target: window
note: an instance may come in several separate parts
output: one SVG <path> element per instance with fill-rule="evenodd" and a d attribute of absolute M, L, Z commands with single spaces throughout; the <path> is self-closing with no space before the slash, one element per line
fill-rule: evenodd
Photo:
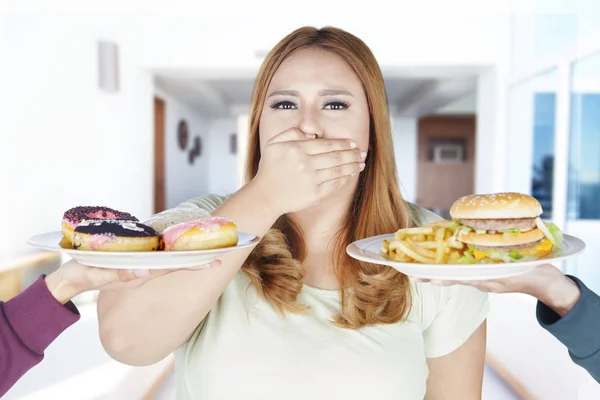
<path fill-rule="evenodd" d="M 548 57 L 576 44 L 578 36 L 578 19 L 576 15 L 565 13 L 540 13 L 536 14 L 516 14 L 512 20 L 512 44 L 511 48 L 512 58 L 511 66 L 513 78 L 522 77 L 529 73 Z"/>
<path fill-rule="evenodd" d="M 459 145 L 455 144 L 445 144 L 443 145 L 439 145 L 434 148 L 434 162 L 438 163 L 445 162 L 459 162 L 463 160 L 463 147 Z"/>
<path fill-rule="evenodd" d="M 540 202 L 544 210 L 542 218 L 548 219 L 552 218 L 554 146 L 555 140 L 556 89 L 558 85 L 558 75 L 556 70 L 552 70 L 511 89 L 509 103 L 509 124 L 508 137 L 509 141 L 508 158 L 508 181 L 510 190 L 529 193 Z"/>
<path fill-rule="evenodd" d="M 535 13 L 518 13 L 513 16 L 511 29 L 512 41 L 511 49 L 512 55 L 512 72 L 513 78 L 523 78 L 525 74 L 529 74 L 538 67 L 540 62 L 547 62 L 562 57 L 562 53 L 579 45 L 581 40 L 596 36 L 600 31 L 600 2 L 596 0 L 534 0 Z"/>
<path fill-rule="evenodd" d="M 533 158 L 531 188 L 531 193 L 542 204 L 544 211 L 542 218 L 552 219 L 552 215 L 553 183 L 554 179 L 553 175 L 555 131 L 556 94 L 552 92 L 541 91 L 534 94 L 533 99 L 534 103 L 533 142 Z"/>
<path fill-rule="evenodd" d="M 578 32 L 579 18 L 576 14 L 562 13 L 551 14 L 540 14 L 535 17 L 535 28 L 534 51 L 536 59 L 541 60 L 555 53 L 573 45 L 577 42 L 578 36 Z"/>
<path fill-rule="evenodd" d="M 572 76 L 571 109 L 571 120 L 569 149 L 570 153 L 568 185 L 567 216 L 568 220 L 577 220 L 581 219 L 594 220 L 600 220 L 600 52 L 589 57 L 573 63 Z"/>

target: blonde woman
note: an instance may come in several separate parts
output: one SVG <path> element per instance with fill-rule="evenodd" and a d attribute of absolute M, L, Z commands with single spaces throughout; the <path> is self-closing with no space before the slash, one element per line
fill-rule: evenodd
<path fill-rule="evenodd" d="M 481 398 L 488 304 L 486 294 L 469 287 L 440 287 L 412 282 L 404 275 L 388 267 L 359 262 L 347 256 L 344 249 L 350 242 L 438 218 L 404 201 L 399 191 L 386 95 L 381 71 L 370 49 L 355 36 L 335 28 L 316 29 L 307 27 L 296 30 L 277 44 L 267 57 L 258 73 L 252 98 L 246 185 L 228 198 L 213 195 L 188 201 L 180 207 L 201 207 L 209 213 L 235 220 L 240 230 L 264 237 L 252 251 L 240 251 L 222 257 L 220 267 L 201 271 L 179 271 L 151 281 L 139 288 L 102 293 L 99 300 L 100 336 L 109 355 L 122 362 L 138 366 L 153 363 L 176 351 L 179 399 L 424 399 L 465 400 Z"/>

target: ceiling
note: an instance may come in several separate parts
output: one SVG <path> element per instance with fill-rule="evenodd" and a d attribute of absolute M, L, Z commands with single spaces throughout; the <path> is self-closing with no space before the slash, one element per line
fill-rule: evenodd
<path fill-rule="evenodd" d="M 222 118 L 231 116 L 247 110 L 249 105 L 253 87 L 253 79 L 233 76 L 225 77 L 208 77 L 193 73 L 177 71 L 163 71 L 155 74 L 155 83 L 158 88 L 178 98 L 203 115 L 212 118 Z M 447 77 L 436 79 L 420 77 L 388 75 L 384 78 L 391 113 L 397 116 L 420 116 L 430 114 L 447 105 L 474 92 L 476 83 L 474 75 Z"/>

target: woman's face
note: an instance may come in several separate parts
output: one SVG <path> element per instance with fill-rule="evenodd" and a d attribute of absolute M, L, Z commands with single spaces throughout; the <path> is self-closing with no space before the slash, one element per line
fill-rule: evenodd
<path fill-rule="evenodd" d="M 269 87 L 259 122 L 260 144 L 262 150 L 270 138 L 290 128 L 297 128 L 306 133 L 316 134 L 318 138 L 341 139 L 353 139 L 357 144 L 358 148 L 366 151 L 369 143 L 369 126 L 370 120 L 367 100 L 359 78 L 345 61 L 335 54 L 318 49 L 309 48 L 296 51 L 282 63 L 274 75 Z"/>

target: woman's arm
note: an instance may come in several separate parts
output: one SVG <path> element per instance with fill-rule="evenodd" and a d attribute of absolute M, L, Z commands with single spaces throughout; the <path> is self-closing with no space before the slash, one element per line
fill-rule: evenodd
<path fill-rule="evenodd" d="M 98 300 L 98 312 L 100 328 L 100 338 L 106 351 L 116 360 L 131 365 L 150 365 L 164 358 L 186 341 L 204 318 L 237 272 L 252 250 L 252 248 L 228 253 L 221 256 L 221 267 L 194 271 L 178 271 L 150 281 L 140 287 L 106 292 L 101 291 Z M 262 197 L 259 190 L 251 183 L 240 190 L 214 211 L 211 215 L 224 217 L 235 221 L 239 230 L 259 236 L 263 236 L 275 222 L 279 215 L 271 209 Z"/>
<path fill-rule="evenodd" d="M 486 344 L 486 322 L 484 321 L 464 344 L 451 353 L 441 357 L 428 359 L 429 377 L 427 383 L 427 392 L 424 400 L 481 400 Z"/>
<path fill-rule="evenodd" d="M 54 298 L 52 292 L 58 294 L 58 298 L 62 298 L 64 294 L 60 288 L 52 287 L 50 283 L 46 284 L 43 275 L 24 291 L 5 303 L 0 302 L 0 398 L 4 395 L 23 375 L 43 359 L 45 349 L 66 329 L 79 319 L 79 313 L 73 304 L 67 301 L 61 302 Z"/>
<path fill-rule="evenodd" d="M 133 365 L 148 365 L 163 359 L 187 341 L 237 273 L 250 253 L 251 248 L 228 253 L 221 258 L 222 267 L 197 271 L 180 271 L 151 281 L 138 288 L 101 294 L 98 303 L 98 310 L 101 340 L 106 351 L 116 360 Z M 231 197 L 211 214 L 234 220 L 240 231 L 254 234 L 261 237 L 265 235 L 280 215 L 304 209 L 316 203 L 326 195 L 343 187 L 349 182 L 352 176 L 360 172 L 361 154 L 353 142 L 343 139 L 313 140 L 297 129 L 292 128 L 270 139 L 262 152 L 259 169 L 255 178 Z"/>

